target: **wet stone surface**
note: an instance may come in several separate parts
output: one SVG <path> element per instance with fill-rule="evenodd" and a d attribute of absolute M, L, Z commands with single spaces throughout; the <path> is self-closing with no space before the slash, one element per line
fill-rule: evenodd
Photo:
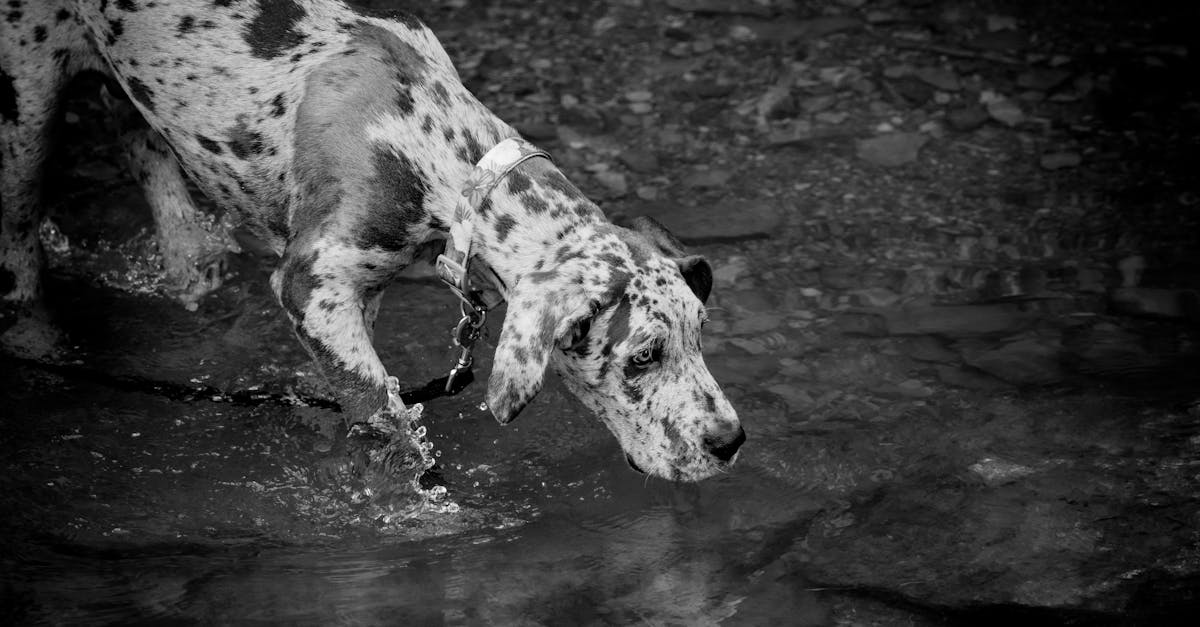
<path fill-rule="evenodd" d="M 671 485 L 633 475 L 604 427 L 553 380 L 516 423 L 501 428 L 484 408 L 482 384 L 350 435 L 266 286 L 273 260 L 245 240 L 222 288 L 189 311 L 163 294 L 144 201 L 114 163 L 113 145 L 98 123 L 101 108 L 86 82 L 68 102 L 65 122 L 75 138 L 54 161 L 46 241 L 53 267 L 47 302 L 71 349 L 53 364 L 0 355 L 0 559 L 8 622 L 277 621 L 301 623 L 871 625 L 1014 624 L 1188 624 L 1200 606 L 1200 246 L 1194 171 L 1200 104 L 1191 76 L 1189 13 L 1074 1 L 1035 8 L 1000 3 L 623 1 L 602 3 L 379 2 L 358 4 L 415 10 L 438 31 L 465 80 L 486 104 L 554 154 L 557 164 L 614 218 L 654 215 L 712 263 L 715 278 L 703 353 L 750 435 L 732 472 L 699 485 Z M 452 364 L 455 302 L 417 270 L 387 291 L 379 318 L 375 346 L 402 389 L 420 386 Z M 489 372 L 492 345 L 485 339 L 476 373 Z"/>

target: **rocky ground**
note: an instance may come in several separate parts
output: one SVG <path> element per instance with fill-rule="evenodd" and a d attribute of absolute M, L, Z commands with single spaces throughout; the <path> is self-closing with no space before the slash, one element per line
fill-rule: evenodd
<path fill-rule="evenodd" d="M 893 625 L 900 615 L 915 622 L 1178 623 L 1200 607 L 1200 195 L 1196 183 L 1200 110 L 1193 30 L 1198 9 L 1174 3 L 837 0 L 615 0 L 607 2 L 400 2 L 376 0 L 357 4 L 414 10 L 439 33 L 469 86 L 494 110 L 542 147 L 614 218 L 652 214 L 714 262 L 716 284 L 704 352 L 751 432 L 742 463 L 821 500 L 820 513 L 793 525 L 759 575 L 768 590 L 785 590 L 794 577 L 844 595 L 832 622 Z M 65 174 L 77 189 L 137 196 L 116 170 L 84 156 Z M 96 226 L 64 215 L 45 234 L 66 253 Z M 224 389 L 240 384 L 233 376 L 205 381 Z"/>

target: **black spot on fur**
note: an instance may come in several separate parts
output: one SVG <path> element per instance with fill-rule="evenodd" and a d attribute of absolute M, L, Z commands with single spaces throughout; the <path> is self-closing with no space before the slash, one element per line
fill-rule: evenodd
<path fill-rule="evenodd" d="M 22 18 L 23 14 L 21 11 L 10 11 L 7 15 L 7 23 L 17 23 Z"/>
<path fill-rule="evenodd" d="M 548 204 L 544 198 L 532 193 L 524 193 L 519 197 L 523 205 L 531 214 L 541 214 L 546 212 L 549 208 Z"/>
<path fill-rule="evenodd" d="M 0 294 L 7 294 L 13 291 L 16 286 L 16 274 L 4 266 L 0 266 Z"/>
<path fill-rule="evenodd" d="M 464 160 L 471 164 L 476 164 L 482 159 L 484 152 L 482 147 L 473 134 L 468 130 L 463 130 L 462 133 L 464 143 L 463 150 L 465 150 L 466 156 Z M 462 151 L 459 152 L 461 157 Z"/>
<path fill-rule="evenodd" d="M 244 160 L 262 153 L 265 147 L 262 135 L 256 131 L 250 129 L 246 121 L 246 115 L 238 116 L 238 124 L 226 130 L 230 137 L 227 144 L 231 152 L 237 157 Z"/>
<path fill-rule="evenodd" d="M 447 142 L 452 142 L 455 136 L 455 132 L 453 128 L 450 127 L 446 127 L 443 132 L 443 136 Z"/>
<path fill-rule="evenodd" d="M 214 154 L 220 155 L 223 151 L 219 143 L 207 137 L 200 135 L 196 135 L 196 139 L 203 148 Z"/>
<path fill-rule="evenodd" d="M 508 175 L 508 188 L 510 193 L 515 194 L 519 194 L 531 188 L 531 182 L 529 177 L 515 169 Z"/>
<path fill-rule="evenodd" d="M 214 6 L 221 7 L 228 7 L 235 2 L 240 0 L 214 0 L 213 2 Z"/>
<path fill-rule="evenodd" d="M 116 0 L 115 6 L 120 9 L 127 12 L 136 12 L 139 8 L 133 0 Z"/>
<path fill-rule="evenodd" d="M 493 205 L 490 196 L 486 196 L 488 197 L 484 197 L 476 211 L 479 216 L 485 216 L 489 214 L 493 209 Z"/>
<path fill-rule="evenodd" d="M 211 20 L 205 20 L 200 23 L 201 27 L 205 29 L 212 29 L 217 27 L 216 23 Z"/>
<path fill-rule="evenodd" d="M 0 118 L 8 122 L 17 123 L 19 118 L 19 112 L 17 102 L 17 93 L 15 88 L 14 79 L 6 73 L 0 70 Z"/>
<path fill-rule="evenodd" d="M 60 23 L 70 18 L 71 14 L 68 10 L 64 9 L 59 9 L 55 15 L 56 21 Z"/>
<path fill-rule="evenodd" d="M 414 110 L 414 101 L 410 87 L 403 85 L 397 85 L 395 101 L 397 108 L 401 115 L 410 115 Z"/>
<path fill-rule="evenodd" d="M 424 204 L 430 189 L 428 180 L 414 163 L 404 155 L 400 155 L 389 149 L 378 147 L 372 153 L 372 162 L 375 172 L 370 181 L 371 194 L 368 198 L 366 209 L 358 229 L 357 245 L 363 248 L 381 248 L 388 251 L 403 250 L 410 243 L 409 229 L 424 222 L 428 215 Z"/>
<path fill-rule="evenodd" d="M 426 115 L 423 120 L 421 130 L 422 128 L 423 133 L 428 134 L 432 132 L 433 126 L 433 120 L 430 115 Z"/>
<path fill-rule="evenodd" d="M 194 31 L 195 27 L 195 18 L 190 15 L 185 15 L 181 17 L 177 26 L 177 31 L 180 36 L 187 35 Z"/>
<path fill-rule="evenodd" d="M 286 112 L 284 96 L 281 92 L 273 98 L 271 102 L 272 108 L 271 115 L 274 117 L 282 117 Z"/>
<path fill-rule="evenodd" d="M 107 37 L 107 45 L 112 46 L 123 34 L 123 20 L 118 19 L 116 20 L 110 20 L 109 23 L 110 31 Z"/>
<path fill-rule="evenodd" d="M 34 41 L 38 43 L 44 42 L 47 38 L 47 28 L 43 25 L 38 25 L 33 29 L 34 37 Z"/>
<path fill-rule="evenodd" d="M 270 59 L 283 55 L 284 51 L 302 43 L 307 36 L 295 28 L 297 23 L 306 15 L 305 9 L 294 0 L 258 0 L 259 13 L 246 27 L 243 37 L 251 49 L 251 54 L 257 58 Z"/>
<path fill-rule="evenodd" d="M 128 79 L 128 87 L 130 92 L 130 96 L 148 110 L 152 112 L 156 109 L 153 100 L 154 94 L 153 90 L 144 84 L 141 80 L 136 77 L 132 77 Z"/>
<path fill-rule="evenodd" d="M 494 225 L 496 232 L 498 241 L 501 242 L 505 241 L 512 229 L 516 223 L 515 219 L 511 215 L 504 214 L 497 217 Z"/>
<path fill-rule="evenodd" d="M 606 345 L 610 347 L 615 345 L 623 341 L 628 337 L 630 329 L 631 300 L 627 294 L 622 297 L 613 314 L 608 328 Z"/>
<path fill-rule="evenodd" d="M 450 102 L 449 93 L 443 84 L 439 81 L 434 83 L 432 87 L 433 97 L 436 103 L 444 108 L 449 107 Z"/>

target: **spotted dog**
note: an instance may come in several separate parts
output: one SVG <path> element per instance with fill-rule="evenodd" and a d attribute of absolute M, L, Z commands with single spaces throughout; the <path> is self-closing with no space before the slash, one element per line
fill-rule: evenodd
<path fill-rule="evenodd" d="M 246 226 L 281 256 L 270 285 L 352 423 L 364 420 L 386 404 L 386 372 L 371 343 L 381 292 L 425 242 L 442 239 L 473 167 L 490 147 L 517 134 L 468 93 L 435 35 L 411 15 L 368 16 L 334 0 L 7 0 L 0 23 L 0 148 L 3 154 L 0 292 L 9 304 L 28 305 L 38 298 L 43 257 L 38 238 L 38 181 L 59 91 L 73 74 L 95 69 L 114 79 L 149 126 L 125 135 L 126 153 L 156 215 L 161 245 L 181 283 L 197 283 L 192 292 L 213 288 L 198 268 L 213 251 L 211 231 L 219 229 L 186 196 L 184 173 L 226 212 L 230 222 Z M 706 367 L 701 354 L 701 332 L 712 273 L 703 258 L 687 255 L 670 234 L 646 219 L 625 228 L 612 223 L 546 159 L 522 162 L 479 205 L 473 248 L 476 261 L 490 268 L 508 305 L 488 383 L 487 403 L 500 422 L 511 421 L 539 391 L 547 368 L 558 371 L 567 385 L 614 433 L 635 469 L 676 480 L 700 480 L 728 467 L 745 437 L 737 415 Z"/>

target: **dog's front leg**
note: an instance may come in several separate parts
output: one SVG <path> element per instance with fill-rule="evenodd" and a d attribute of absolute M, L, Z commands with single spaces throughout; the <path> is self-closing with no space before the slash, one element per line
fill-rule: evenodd
<path fill-rule="evenodd" d="M 354 269 L 358 263 L 348 252 L 311 249 L 299 251 L 289 249 L 280 266 L 272 276 L 271 283 L 277 297 L 291 319 L 297 336 L 316 362 L 322 374 L 333 388 L 349 424 L 366 421 L 387 403 L 386 372 L 372 345 L 367 315 L 375 313 L 365 305 L 376 290 L 358 284 Z"/>

